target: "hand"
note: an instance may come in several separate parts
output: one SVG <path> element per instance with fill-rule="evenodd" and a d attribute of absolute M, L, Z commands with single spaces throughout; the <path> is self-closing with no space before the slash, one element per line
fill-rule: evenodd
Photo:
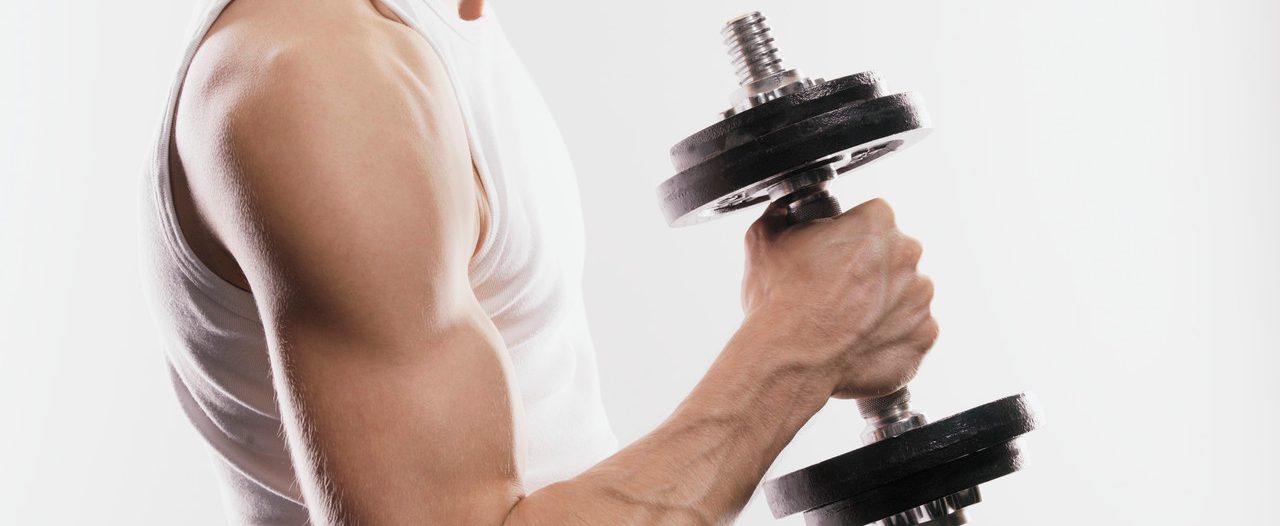
<path fill-rule="evenodd" d="M 923 250 L 920 243 L 898 231 L 892 210 L 885 201 L 876 198 L 833 218 L 788 226 L 784 207 L 773 206 L 750 228 L 746 240 L 747 262 L 741 298 L 747 321 L 756 332 L 783 339 L 788 353 L 800 353 L 783 359 L 798 359 L 829 371 L 833 398 L 865 398 L 888 394 L 909 382 L 938 335 L 938 327 L 929 310 L 934 291 L 932 282 L 916 270 Z"/>

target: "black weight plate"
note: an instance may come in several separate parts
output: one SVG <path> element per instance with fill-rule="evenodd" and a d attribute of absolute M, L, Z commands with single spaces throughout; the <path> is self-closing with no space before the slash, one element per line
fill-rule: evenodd
<path fill-rule="evenodd" d="M 759 194 L 798 168 L 837 154 L 849 154 L 855 166 L 836 166 L 840 174 L 914 143 L 928 132 L 928 123 L 920 100 L 912 94 L 896 94 L 848 104 L 822 114 L 811 116 L 727 150 L 681 172 L 661 184 L 658 189 L 659 201 L 667 220 L 675 227 L 693 224 L 721 214 L 757 204 L 768 199 Z"/>
<path fill-rule="evenodd" d="M 1017 438 L 1013 441 L 991 447 L 901 479 L 892 483 L 861 494 L 854 498 L 830 504 L 805 513 L 805 523 L 810 526 L 862 526 L 1012 473 L 1021 470 L 1023 459 Z"/>
<path fill-rule="evenodd" d="M 900 435 L 874 443 L 766 482 L 765 489 L 770 507 L 776 518 L 850 499 L 898 480 L 947 463 L 985 449 L 1007 443 L 1039 426 L 1031 397 L 1024 393 L 985 404 L 906 432 Z"/>
<path fill-rule="evenodd" d="M 850 103 L 873 99 L 884 95 L 878 73 L 864 72 L 822 83 L 730 116 L 692 135 L 673 146 L 670 153 L 675 170 L 682 171 L 724 151 L 751 141 L 758 137 L 807 118 L 833 110 Z"/>

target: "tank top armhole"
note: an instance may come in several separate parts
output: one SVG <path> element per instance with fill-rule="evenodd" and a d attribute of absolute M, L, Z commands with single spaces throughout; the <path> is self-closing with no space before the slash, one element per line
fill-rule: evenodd
<path fill-rule="evenodd" d="M 253 295 L 222 278 L 204 264 L 187 242 L 177 218 L 172 191 L 170 150 L 178 100 L 193 58 L 208 31 L 230 0 L 217 0 L 210 3 L 200 17 L 196 18 L 193 37 L 181 60 L 176 77 L 171 86 L 165 113 L 155 145 L 152 190 L 152 203 L 162 235 L 165 248 L 177 263 L 186 278 L 195 283 L 198 291 L 239 316 L 255 321 L 260 320 Z"/>
<path fill-rule="evenodd" d="M 473 276 L 484 276 L 493 268 L 497 260 L 493 248 L 496 244 L 502 210 L 497 204 L 496 189 L 493 183 L 494 179 L 485 166 L 478 149 L 472 141 L 468 141 L 472 143 L 471 149 L 476 171 L 479 175 L 482 194 L 488 210 L 488 224 L 476 250 L 471 259 L 470 272 Z M 471 125 L 468 121 L 467 127 L 469 136 Z"/>
<path fill-rule="evenodd" d="M 420 36 L 436 54 L 444 67 L 463 118 L 471 156 L 482 187 L 484 199 L 489 210 L 489 224 L 471 260 L 469 271 L 474 281 L 481 280 L 491 272 L 498 260 L 495 247 L 498 243 L 499 230 L 505 217 L 502 197 L 504 190 L 499 184 L 500 178 L 494 176 L 485 154 L 476 125 L 476 119 L 469 103 L 469 90 L 461 83 L 457 63 L 446 48 L 420 23 L 423 18 L 409 12 L 407 7 L 397 0 L 380 0 L 381 4 L 394 13 L 408 27 Z M 487 5 L 481 20 L 470 22 L 449 18 L 449 14 L 439 12 L 436 5 L 430 2 L 421 2 L 413 5 L 425 7 L 430 13 L 430 17 L 460 37 L 461 41 L 469 45 L 479 45 L 485 19 L 492 16 Z"/>

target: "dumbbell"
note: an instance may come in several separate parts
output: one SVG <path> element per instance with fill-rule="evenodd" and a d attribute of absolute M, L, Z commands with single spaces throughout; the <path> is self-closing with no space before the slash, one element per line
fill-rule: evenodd
<path fill-rule="evenodd" d="M 740 84 L 718 122 L 677 143 L 670 151 L 676 173 L 657 188 L 661 208 L 670 226 L 688 226 L 771 201 L 786 205 L 789 221 L 796 223 L 840 215 L 841 205 L 828 186 L 838 177 L 915 144 L 931 131 L 921 98 L 911 93 L 888 94 L 878 73 L 864 72 L 828 81 L 809 77 L 784 65 L 764 15 L 753 12 L 729 21 L 722 31 Z M 776 518 L 802 512 L 809 525 L 965 525 L 964 509 L 982 500 L 978 485 L 1019 470 L 1024 462 L 1018 439 L 1038 426 L 1033 399 L 1025 393 L 1000 399 L 932 423 L 910 407 L 910 393 L 906 387 L 886 396 L 856 401 L 866 425 L 861 448 L 765 482 L 768 503 Z"/>

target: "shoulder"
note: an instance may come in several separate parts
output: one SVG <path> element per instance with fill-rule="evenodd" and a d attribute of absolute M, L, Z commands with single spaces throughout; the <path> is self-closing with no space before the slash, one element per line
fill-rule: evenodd
<path fill-rule="evenodd" d="M 382 246 L 404 246 L 408 238 L 435 231 L 432 243 L 455 245 L 468 256 L 475 242 L 475 188 L 463 118 L 442 64 L 426 42 L 408 28 L 379 14 L 366 0 L 327 0 L 304 3 L 245 0 L 234 2 L 216 22 L 196 54 L 183 87 L 175 127 L 176 147 L 198 208 L 214 219 L 213 232 L 239 260 L 246 251 L 228 232 L 276 228 L 267 234 L 292 240 L 280 247 L 309 243 L 305 251 L 318 252 L 329 239 L 341 239 L 352 248 L 372 253 Z M 249 218 L 258 225 L 240 225 Z M 424 209 L 438 215 L 426 218 Z"/>
<path fill-rule="evenodd" d="M 442 62 L 426 42 L 407 27 L 384 16 L 364 0 L 327 0 L 303 4 L 241 0 L 230 5 L 207 35 L 190 67 L 178 107 L 176 133 L 182 162 L 208 166 L 235 163 L 249 175 L 277 177 L 290 172 L 306 172 L 312 177 L 344 177 L 375 156 L 382 162 L 437 167 L 428 173 L 403 169 L 386 177 L 430 176 L 471 183 L 470 155 L 461 112 Z"/>
<path fill-rule="evenodd" d="M 430 125 L 434 130 L 461 133 L 456 98 L 443 65 L 429 45 L 412 30 L 361 0 L 332 0 L 304 4 L 243 0 L 230 4 L 204 39 L 187 73 L 178 117 L 203 126 L 215 126 L 219 132 L 235 132 L 255 143 L 262 139 L 263 121 L 290 123 L 308 130 L 323 129 L 354 117 L 384 117 L 378 112 L 420 116 L 431 120 L 409 124 Z"/>

